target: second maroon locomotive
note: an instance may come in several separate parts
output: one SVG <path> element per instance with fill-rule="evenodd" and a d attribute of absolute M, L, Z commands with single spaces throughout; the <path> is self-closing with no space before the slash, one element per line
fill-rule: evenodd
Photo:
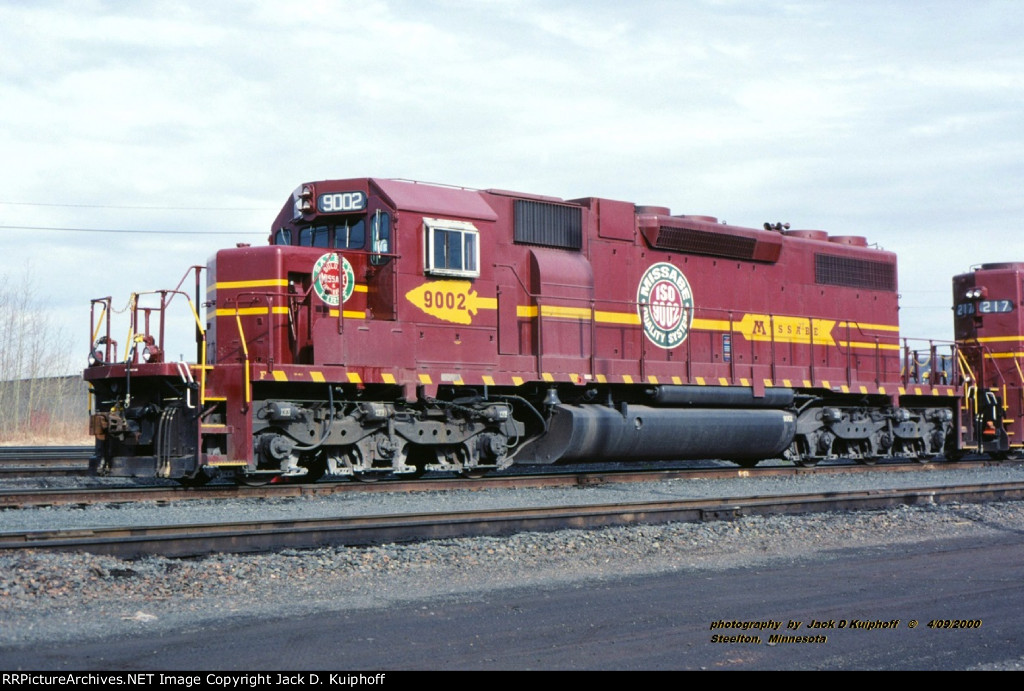
<path fill-rule="evenodd" d="M 94 334 L 102 333 L 86 376 L 95 391 L 94 431 L 98 440 L 97 470 L 113 474 L 162 476 L 201 480 L 216 468 L 248 478 L 399 475 L 446 469 L 472 475 L 518 463 L 546 464 L 598 460 L 722 458 L 746 465 L 778 455 L 808 466 L 828 457 L 870 462 L 892 456 L 928 458 L 962 451 L 960 431 L 984 417 L 984 395 L 969 409 L 961 391 L 960 367 L 936 367 L 955 358 L 953 350 L 899 340 L 896 255 L 869 246 L 864 238 L 768 224 L 757 229 L 734 226 L 706 216 L 674 215 L 666 208 L 600 198 L 567 200 L 495 190 L 482 191 L 387 179 L 358 178 L 305 183 L 294 192 L 273 224 L 268 246 L 223 249 L 207 264 L 206 319 L 197 330 L 199 365 L 166 362 L 144 322 L 166 310 L 167 294 L 152 308 L 135 310 L 125 359 L 114 363 L 109 321 L 94 317 Z M 1007 436 L 978 439 L 979 448 L 1009 449 Z M 987 421 L 1003 429 L 1003 408 L 997 406 Z"/>

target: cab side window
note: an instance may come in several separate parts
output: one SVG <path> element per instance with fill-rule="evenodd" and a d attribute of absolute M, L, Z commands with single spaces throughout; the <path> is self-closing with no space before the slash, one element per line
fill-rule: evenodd
<path fill-rule="evenodd" d="M 440 219 L 424 219 L 426 255 L 425 262 L 425 270 L 427 274 L 472 278 L 479 277 L 479 230 L 470 222 Z"/>

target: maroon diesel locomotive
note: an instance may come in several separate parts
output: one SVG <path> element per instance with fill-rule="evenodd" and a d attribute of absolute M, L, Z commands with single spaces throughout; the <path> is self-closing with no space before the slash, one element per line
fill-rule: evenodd
<path fill-rule="evenodd" d="M 92 362 L 84 374 L 94 393 L 95 471 L 113 475 L 170 477 L 198 483 L 220 471 L 248 481 L 345 475 L 363 479 L 450 470 L 473 476 L 511 465 L 613 460 L 728 459 L 747 466 L 777 456 L 808 466 L 833 457 L 868 463 L 893 455 L 924 459 L 974 448 L 1006 452 L 1004 393 L 982 364 L 966 387 L 960 378 L 974 356 L 927 342 L 916 348 L 899 334 L 896 256 L 858 238 L 767 223 L 760 229 L 733 226 L 707 216 L 673 215 L 668 209 L 600 198 L 568 200 L 496 190 L 484 191 L 389 179 L 361 178 L 303 183 L 291 196 L 272 225 L 269 245 L 222 249 L 207 263 L 205 292 L 196 267 L 196 364 L 168 361 L 162 343 L 166 312 L 181 290 L 159 292 L 152 308 L 133 295 L 129 331 L 118 354 L 108 298 L 93 301 Z M 967 335 L 988 346 L 997 343 L 977 329 Z M 1003 365 L 989 350 L 978 363 Z M 1003 435 L 989 436 L 988 421 Z M 992 318 L 991 329 L 1010 328 Z"/>
<path fill-rule="evenodd" d="M 956 276 L 953 280 L 954 327 L 964 385 L 964 414 L 963 443 L 965 448 L 983 450 L 1000 459 L 1024 449 L 1024 372 L 1021 365 L 1024 360 L 1024 326 L 1021 309 L 1024 305 L 1024 262 L 983 264 L 969 273 Z"/>

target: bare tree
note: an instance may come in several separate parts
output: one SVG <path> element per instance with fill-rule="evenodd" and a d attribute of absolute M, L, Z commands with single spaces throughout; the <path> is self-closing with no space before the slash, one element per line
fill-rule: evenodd
<path fill-rule="evenodd" d="M 0 412 L 0 443 L 73 443 L 85 441 L 86 425 L 86 405 L 85 386 L 76 370 L 75 349 L 64 328 L 45 313 L 37 298 L 26 286 L 33 285 L 28 268 L 21 281 L 14 280 L 8 275 L 0 275 Z"/>

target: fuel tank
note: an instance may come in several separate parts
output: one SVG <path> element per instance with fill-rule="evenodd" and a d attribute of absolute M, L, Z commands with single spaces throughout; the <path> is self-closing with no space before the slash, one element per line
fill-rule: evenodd
<path fill-rule="evenodd" d="M 766 409 L 663 408 L 624 404 L 616 408 L 599 405 L 575 405 L 557 404 L 553 408 L 547 433 L 523 449 L 515 458 L 515 463 L 530 464 L 716 459 L 729 460 L 750 460 L 776 457 L 789 446 L 796 432 L 796 416 L 790 411 Z"/>
<path fill-rule="evenodd" d="M 666 386 L 653 387 L 647 390 L 652 405 L 659 406 L 723 407 L 738 408 L 785 408 L 791 406 L 794 400 L 794 390 L 787 388 L 767 388 L 761 396 L 756 396 L 752 388 L 724 386 Z"/>

